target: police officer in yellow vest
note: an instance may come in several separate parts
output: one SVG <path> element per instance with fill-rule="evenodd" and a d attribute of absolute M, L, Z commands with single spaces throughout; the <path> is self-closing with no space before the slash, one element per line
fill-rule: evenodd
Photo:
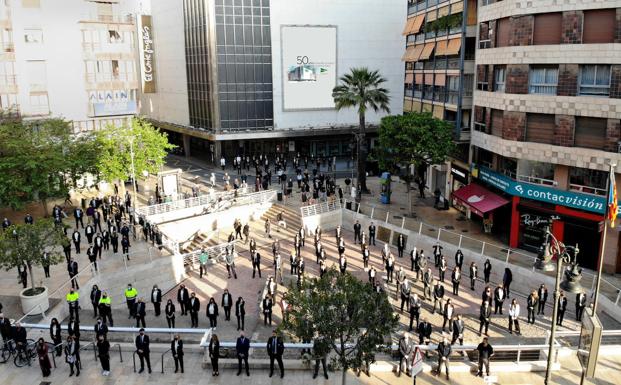
<path fill-rule="evenodd" d="M 79 293 L 72 288 L 71 288 L 69 292 L 66 296 L 66 300 L 68 304 L 69 308 L 70 319 L 72 316 L 76 322 L 79 322 Z"/>
<path fill-rule="evenodd" d="M 128 319 L 135 317 L 135 303 L 137 298 L 138 292 L 135 288 L 133 288 L 131 284 L 128 284 L 128 287 L 125 289 L 124 293 L 126 300 L 127 306 L 129 311 L 129 315 Z"/>
<path fill-rule="evenodd" d="M 113 325 L 113 321 L 111 313 L 111 299 L 105 291 L 104 291 L 99 301 L 98 306 L 99 313 L 103 321 L 106 322 L 106 318 L 108 321 L 108 325 L 112 327 Z"/>

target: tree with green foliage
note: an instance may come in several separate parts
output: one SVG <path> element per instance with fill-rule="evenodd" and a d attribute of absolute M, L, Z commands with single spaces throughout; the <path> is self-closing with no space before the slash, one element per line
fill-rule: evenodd
<path fill-rule="evenodd" d="M 389 101 L 388 90 L 380 86 L 387 81 L 381 76 L 377 70 L 371 71 L 367 68 L 352 68 L 350 73 L 346 74 L 339 79 L 341 83 L 334 88 L 332 94 L 335 104 L 336 111 L 346 108 L 352 107 L 357 109 L 359 120 L 358 132 L 356 137 L 357 159 L 357 182 L 360 187 L 361 192 L 368 193 L 368 189 L 366 185 L 366 168 L 367 152 L 365 136 L 366 126 L 366 111 L 370 108 L 377 112 L 381 110 L 389 114 Z"/>
<path fill-rule="evenodd" d="M 33 272 L 33 266 L 43 266 L 43 256 L 44 252 L 48 252 L 48 258 L 46 262 L 50 265 L 55 265 L 63 260 L 62 247 L 63 243 L 67 238 L 64 234 L 62 226 L 55 225 L 52 219 L 38 219 L 32 224 L 14 224 L 0 232 L 0 266 L 8 271 L 14 268 L 26 266 L 31 284 L 32 294 L 36 294 L 36 287 L 35 278 Z"/>
<path fill-rule="evenodd" d="M 164 164 L 167 151 L 177 147 L 168 142 L 167 134 L 161 132 L 144 119 L 134 118 L 127 127 L 109 127 L 96 133 L 101 152 L 98 161 L 98 168 L 102 179 L 110 182 L 117 181 L 124 181 L 132 178 L 134 171 L 136 178 L 144 179 L 145 175 L 158 173 Z"/>
<path fill-rule="evenodd" d="M 378 345 L 384 345 L 398 326 L 398 320 L 385 293 L 377 293 L 369 283 L 363 282 L 349 273 L 342 274 L 333 267 L 326 272 L 322 278 L 313 278 L 305 281 L 300 288 L 291 288 L 283 297 L 290 306 L 287 315 L 279 327 L 302 340 L 311 340 L 319 335 L 323 341 L 327 341 L 324 353 L 335 352 L 333 364 L 341 369 L 344 383 L 348 369 L 367 371 L 367 365 L 375 360 L 375 354 L 378 350 Z"/>
<path fill-rule="evenodd" d="M 71 189 L 77 187 L 78 183 L 87 175 L 97 175 L 96 161 L 98 154 L 98 148 L 91 135 L 74 136 L 69 122 L 59 119 L 50 119 L 31 121 L 25 121 L 18 119 L 11 120 L 5 119 L 0 124 L 0 204 L 15 209 L 22 209 L 27 202 L 40 201 L 47 215 L 47 200 L 66 197 Z"/>
<path fill-rule="evenodd" d="M 445 162 L 455 149 L 455 144 L 453 140 L 453 125 L 446 121 L 435 118 L 429 113 L 412 113 L 383 117 L 379 129 L 379 145 L 375 149 L 375 155 L 384 170 L 394 170 L 399 167 L 408 169 L 407 173 L 403 177 L 406 182 L 410 203 L 410 211 L 412 210 L 411 193 L 411 183 L 414 178 L 411 172 L 411 164 L 416 171 L 422 166 L 441 163 Z"/>

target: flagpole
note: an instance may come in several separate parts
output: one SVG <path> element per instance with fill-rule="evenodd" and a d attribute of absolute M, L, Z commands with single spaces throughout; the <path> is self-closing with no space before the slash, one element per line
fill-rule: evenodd
<path fill-rule="evenodd" d="M 611 185 L 611 175 L 613 179 L 615 176 L 613 170 L 617 165 L 610 164 L 610 174 L 607 180 L 606 207 L 604 218 L 604 225 L 603 232 L 601 240 L 600 248 L 600 252 L 598 260 L 598 271 L 597 275 L 593 300 L 593 314 L 595 317 L 597 308 L 599 295 L 604 256 L 608 224 L 609 205 Z"/>

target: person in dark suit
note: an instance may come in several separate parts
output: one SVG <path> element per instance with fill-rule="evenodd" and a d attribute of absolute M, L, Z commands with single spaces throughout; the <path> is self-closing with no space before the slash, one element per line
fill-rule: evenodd
<path fill-rule="evenodd" d="M 470 288 L 471 290 L 475 290 L 475 284 L 478 277 L 478 268 L 475 262 L 471 262 L 469 269 L 470 277 Z"/>
<path fill-rule="evenodd" d="M 415 293 L 411 296 L 410 300 L 409 311 L 409 327 L 408 331 L 412 331 L 413 330 L 413 322 L 415 319 L 416 323 L 414 325 L 418 325 L 419 323 L 420 309 L 422 304 L 418 296 L 419 295 Z"/>
<path fill-rule="evenodd" d="M 354 243 L 357 243 L 361 241 L 361 225 L 357 219 L 353 227 L 354 233 Z"/>
<path fill-rule="evenodd" d="M 67 331 L 69 336 L 73 336 L 77 338 L 78 340 L 80 337 L 80 331 L 79 327 L 80 325 L 79 320 L 77 320 L 72 317 L 71 316 L 67 325 Z"/>
<path fill-rule="evenodd" d="M 229 293 L 228 289 L 224 289 L 224 292 L 222 296 L 221 305 L 223 307 L 225 315 L 225 321 L 230 321 L 231 311 L 231 309 L 233 305 L 233 298 L 231 294 Z"/>
<path fill-rule="evenodd" d="M 489 258 L 485 260 L 484 267 L 484 281 L 486 284 L 490 282 L 490 277 L 492 269 L 492 266 L 490 261 Z"/>
<path fill-rule="evenodd" d="M 432 325 L 427 320 L 423 318 L 423 319 L 419 324 L 417 328 L 417 332 L 419 337 L 419 345 L 426 344 L 424 345 L 429 345 L 431 339 L 432 329 Z M 428 351 L 426 351 L 426 356 L 428 357 L 429 355 Z"/>
<path fill-rule="evenodd" d="M 373 222 L 371 222 L 368 228 L 369 232 L 369 245 L 376 245 L 375 238 L 376 240 L 376 227 Z"/>
<path fill-rule="evenodd" d="M 564 317 L 565 312 L 567 307 L 568 301 L 562 290 L 558 299 L 558 309 L 557 318 L 556 322 L 558 326 L 562 326 L 562 324 Z"/>
<path fill-rule="evenodd" d="M 507 267 L 504 272 L 503 277 L 503 287 L 506 293 L 506 297 L 510 297 L 510 286 L 512 282 L 512 278 L 513 279 L 511 270 Z"/>
<path fill-rule="evenodd" d="M 325 379 L 329 379 L 327 372 L 326 363 L 326 359 L 327 355 L 330 350 L 330 346 L 326 339 L 322 337 L 317 335 L 314 340 L 313 347 L 313 357 L 315 360 L 315 366 L 313 374 L 313 379 L 317 378 L 320 362 L 322 365 Z"/>
<path fill-rule="evenodd" d="M 155 315 L 155 316 L 159 316 L 161 312 L 161 308 L 162 296 L 161 288 L 160 290 L 157 285 L 154 285 L 152 290 L 151 297 L 151 301 L 154 307 Z"/>
<path fill-rule="evenodd" d="M 84 213 L 82 209 L 80 208 L 76 208 L 74 211 L 75 225 L 77 230 L 77 227 L 78 229 L 80 224 L 84 230 L 84 226 L 83 219 Z"/>
<path fill-rule="evenodd" d="M 504 301 L 506 298 L 506 293 L 502 285 L 499 285 L 494 291 L 494 301 L 495 307 L 494 314 L 497 314 L 499 311 L 502 316 L 503 313 L 503 305 Z"/>
<path fill-rule="evenodd" d="M 97 285 L 93 285 L 92 289 L 90 293 L 90 300 L 93 307 L 94 313 L 93 317 L 97 317 L 98 315 L 98 310 L 99 302 L 101 298 L 101 291 L 98 287 Z"/>
<path fill-rule="evenodd" d="M 139 298 L 135 305 L 134 316 L 135 314 L 136 321 L 136 325 L 137 329 L 141 324 L 143 329 L 146 327 L 145 323 L 146 309 L 146 305 L 143 298 Z"/>
<path fill-rule="evenodd" d="M 272 311 L 273 303 L 271 295 L 268 294 L 263 300 L 262 302 L 262 306 L 264 317 L 264 325 L 267 325 L 269 319 L 269 325 L 272 325 Z"/>
<path fill-rule="evenodd" d="M 170 298 L 169 300 L 168 298 L 165 308 L 165 314 L 168 327 L 169 328 L 174 328 L 175 326 L 175 306 Z"/>
<path fill-rule="evenodd" d="M 480 307 L 480 312 L 479 321 L 480 319 L 479 335 L 481 335 L 483 330 L 484 328 L 485 330 L 485 335 L 488 335 L 488 331 L 491 317 L 491 309 L 488 302 L 484 301 Z"/>
<path fill-rule="evenodd" d="M 141 328 L 138 335 L 135 340 L 135 344 L 136 350 L 140 360 L 140 364 L 141 368 L 140 367 L 139 373 L 144 372 L 144 364 L 146 360 L 148 371 L 148 373 L 151 373 L 149 338 L 145 333 L 143 328 Z"/>
<path fill-rule="evenodd" d="M 411 376 L 409 367 L 410 367 L 412 363 L 411 359 L 412 347 L 412 342 L 411 344 L 409 333 L 405 333 L 399 340 L 398 346 L 399 356 L 399 365 L 397 371 L 397 377 L 400 377 L 403 370 L 403 361 L 405 361 L 406 375 Z"/>
<path fill-rule="evenodd" d="M 118 232 L 114 231 L 111 231 L 110 234 L 110 242 L 114 251 L 112 252 L 116 254 L 118 251 L 119 239 Z"/>
<path fill-rule="evenodd" d="M 464 346 L 463 345 L 463 340 L 464 336 L 465 324 L 463 320 L 461 315 L 458 315 L 453 319 L 452 324 L 452 339 L 451 343 L 452 345 L 459 341 L 460 345 Z"/>
<path fill-rule="evenodd" d="M 175 374 L 181 369 L 181 373 L 184 373 L 184 367 L 183 358 L 184 354 L 183 349 L 183 342 L 177 333 L 174 338 L 171 342 L 171 350 L 175 365 Z"/>
<path fill-rule="evenodd" d="M 535 323 L 535 308 L 537 307 L 539 300 L 536 291 L 532 291 L 534 292 L 531 292 L 527 299 L 527 322 L 533 324 Z"/>
<path fill-rule="evenodd" d="M 576 319 L 577 321 L 581 321 L 584 311 L 585 308 L 587 304 L 587 298 L 586 293 L 583 291 L 577 294 L 576 295 Z"/>
<path fill-rule="evenodd" d="M 403 255 L 406 244 L 406 239 L 404 235 L 400 233 L 397 239 L 398 257 L 403 259 Z"/>
<path fill-rule="evenodd" d="M 260 279 L 261 277 L 261 268 L 260 270 L 261 257 L 259 253 L 255 250 L 254 249 L 251 253 L 251 260 L 252 264 L 253 272 L 252 278 L 255 278 L 255 273 L 257 273 L 257 271 Z"/>
<path fill-rule="evenodd" d="M 217 326 L 218 309 L 218 305 L 216 303 L 214 297 L 210 298 L 209 302 L 206 308 L 206 314 L 209 319 L 210 323 L 210 327 L 215 329 Z"/>
<path fill-rule="evenodd" d="M 462 249 L 458 249 L 455 255 L 455 265 L 461 269 L 463 264 L 464 258 L 464 256 L 461 250 Z"/>
<path fill-rule="evenodd" d="M 547 301 L 548 295 L 548 290 L 545 285 L 546 284 L 541 284 L 541 285 L 538 290 L 538 295 L 539 299 L 537 315 L 542 314 L 540 315 L 544 315 L 545 307 Z"/>
<path fill-rule="evenodd" d="M 434 314 L 436 309 L 436 306 L 438 306 L 438 310 L 440 314 L 442 314 L 444 306 L 444 300 L 445 290 L 443 286 L 440 282 L 436 281 L 434 282 L 436 282 L 434 286 L 433 287 L 433 296 L 434 302 L 432 312 L 432 314 Z"/>
<path fill-rule="evenodd" d="M 218 364 L 220 352 L 219 353 L 220 345 L 219 340 L 217 334 L 212 334 L 209 344 L 208 351 L 212 366 L 212 376 L 219 376 L 219 371 Z"/>
<path fill-rule="evenodd" d="M 62 356 L 62 346 L 58 345 L 62 343 L 61 329 L 62 329 L 60 324 L 56 318 L 52 318 L 49 329 L 50 333 L 50 337 L 54 345 L 58 347 L 55 348 L 56 356 Z M 8 319 L 0 318 L 0 322 L 4 320 L 8 321 Z M 4 326 L 0 324 L 0 329 Z M 9 326 L 10 329 L 10 323 Z M 3 335 L 4 338 L 4 332 Z"/>
<path fill-rule="evenodd" d="M 98 317 L 93 329 L 95 334 L 97 337 L 101 335 L 102 336 L 107 340 L 107 335 L 109 330 L 107 325 L 103 322 L 101 317 Z"/>
<path fill-rule="evenodd" d="M 237 300 L 235 306 L 236 310 L 237 326 L 237 330 L 244 330 L 245 318 L 245 303 L 244 299 L 240 296 Z"/>
<path fill-rule="evenodd" d="M 242 369 L 242 360 L 244 363 L 247 376 L 250 376 L 249 371 L 248 360 L 248 356 L 250 345 L 250 340 L 244 336 L 244 332 L 242 331 L 237 339 L 236 344 L 236 349 L 238 361 L 238 369 L 237 376 L 241 375 Z"/>
<path fill-rule="evenodd" d="M 445 336 L 442 341 L 438 344 L 437 348 L 438 356 L 438 363 L 437 374 L 440 375 L 441 373 L 441 368 L 443 364 L 445 367 L 446 377 L 449 381 L 449 357 L 452 351 L 452 348 Z"/>
<path fill-rule="evenodd" d="M 191 322 L 191 327 L 193 328 L 197 328 L 198 326 L 198 316 L 200 309 L 200 301 L 196 296 L 194 292 L 192 292 L 190 296 L 189 304 L 188 305 L 188 309 L 190 314 Z"/>
<path fill-rule="evenodd" d="M 188 289 L 186 288 L 184 284 L 181 284 L 178 290 L 177 296 L 177 300 L 180 305 L 181 313 L 181 315 L 187 315 L 187 309 L 190 297 Z"/>
<path fill-rule="evenodd" d="M 71 284 L 73 289 L 79 289 L 79 283 L 76 277 L 79 272 L 78 268 L 78 264 L 76 260 L 70 259 L 69 263 L 67 264 L 67 268 L 69 276 L 71 280 Z"/>
<path fill-rule="evenodd" d="M 44 274 L 46 278 L 50 278 L 50 256 L 49 254 L 46 250 L 42 255 L 41 264 L 44 270 Z"/>
<path fill-rule="evenodd" d="M 270 358 L 270 372 L 269 377 L 273 377 L 274 365 L 274 360 L 278 361 L 278 365 L 280 370 L 280 377 L 283 378 L 284 376 L 284 367 L 282 359 L 282 356 L 284 352 L 284 344 L 281 337 L 277 337 L 276 330 L 274 330 L 271 337 L 268 339 L 267 346 L 267 352 Z"/>
<path fill-rule="evenodd" d="M 81 366 L 80 359 L 80 349 L 79 338 L 70 335 L 67 338 L 65 349 L 66 362 L 70 365 L 70 376 L 74 376 L 74 368 L 76 377 L 80 375 L 80 370 Z"/>
<path fill-rule="evenodd" d="M 108 376 L 110 369 L 110 354 L 109 356 L 110 343 L 103 336 L 99 335 L 97 338 L 96 347 L 98 352 L 98 356 L 101 364 L 104 376 Z"/>
<path fill-rule="evenodd" d="M 453 289 L 452 291 L 454 295 L 458 296 L 459 294 L 459 288 L 461 277 L 460 267 L 456 266 L 453 271 L 451 275 L 452 285 Z"/>

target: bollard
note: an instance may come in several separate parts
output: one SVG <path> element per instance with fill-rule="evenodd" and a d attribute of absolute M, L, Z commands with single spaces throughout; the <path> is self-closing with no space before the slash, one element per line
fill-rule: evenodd
<path fill-rule="evenodd" d="M 374 214 L 375 206 L 372 206 L 371 210 L 370 219 L 373 219 Z"/>
<path fill-rule="evenodd" d="M 404 229 L 405 223 L 405 217 L 403 217 L 402 220 L 401 229 Z"/>
<path fill-rule="evenodd" d="M 439 228 L 438 231 L 438 233 L 436 241 L 439 242 L 441 234 L 442 228 Z"/>
<path fill-rule="evenodd" d="M 458 249 L 461 249 L 461 247 L 463 236 L 464 235 L 460 234 L 458 246 Z"/>
<path fill-rule="evenodd" d="M 389 214 L 391 213 L 387 212 L 386 215 L 385 223 L 388 223 L 389 218 Z"/>

